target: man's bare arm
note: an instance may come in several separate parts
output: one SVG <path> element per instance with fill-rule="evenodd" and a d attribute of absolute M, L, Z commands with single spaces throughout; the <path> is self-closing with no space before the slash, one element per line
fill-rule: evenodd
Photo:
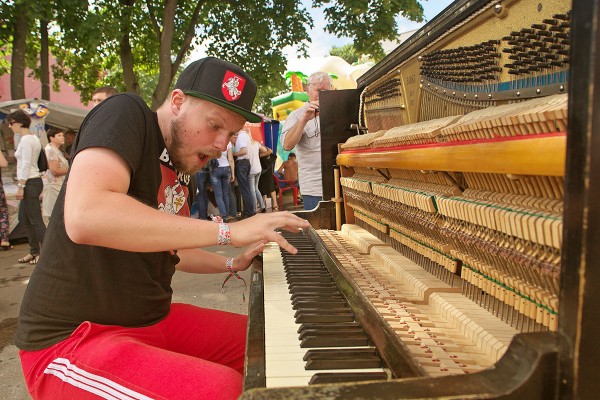
<path fill-rule="evenodd" d="M 127 194 L 131 173 L 127 164 L 116 152 L 105 148 L 89 148 L 80 152 L 74 160 L 66 189 L 65 208 L 65 226 L 68 235 L 75 243 L 108 247 L 128 251 L 147 252 L 204 247 L 217 244 L 219 225 L 208 221 L 178 216 L 157 210 L 142 203 Z M 259 241 L 274 241 L 286 248 L 294 248 L 273 230 L 279 226 L 292 231 L 308 227 L 308 223 L 290 213 L 260 214 L 260 218 L 252 218 L 230 225 L 231 244 L 244 246 Z M 271 219 L 265 217 L 282 215 Z"/>

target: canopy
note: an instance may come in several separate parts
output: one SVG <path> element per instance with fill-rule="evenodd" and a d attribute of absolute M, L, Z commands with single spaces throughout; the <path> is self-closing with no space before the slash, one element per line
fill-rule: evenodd
<path fill-rule="evenodd" d="M 82 109 L 61 104 L 56 102 L 31 98 L 31 99 L 12 100 L 4 102 L 0 102 L 0 112 L 6 114 L 18 109 L 21 104 L 34 102 L 45 105 L 49 111 L 48 115 L 46 118 L 45 123 L 52 126 L 63 129 L 72 129 L 77 131 L 89 110 Z"/>

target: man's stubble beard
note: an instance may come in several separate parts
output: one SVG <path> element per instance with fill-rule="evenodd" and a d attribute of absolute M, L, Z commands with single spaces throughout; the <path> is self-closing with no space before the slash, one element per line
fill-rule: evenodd
<path fill-rule="evenodd" d="M 199 167 L 195 165 L 192 167 L 188 167 L 183 164 L 183 158 L 184 160 L 183 151 L 184 146 L 181 139 L 181 122 L 178 120 L 173 120 L 171 124 L 171 134 L 170 149 L 168 145 L 167 148 L 171 162 L 177 171 L 184 174 L 193 175 L 203 168 L 204 165 Z"/>

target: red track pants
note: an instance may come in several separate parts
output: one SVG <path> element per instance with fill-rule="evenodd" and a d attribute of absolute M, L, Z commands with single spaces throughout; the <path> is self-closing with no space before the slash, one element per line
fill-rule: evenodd
<path fill-rule="evenodd" d="M 235 399 L 241 394 L 245 347 L 246 316 L 181 304 L 172 304 L 170 313 L 165 319 L 151 326 L 136 328 L 102 325 L 84 322 L 66 339 L 46 349 L 35 351 L 20 351 L 20 357 L 27 386 L 34 399 L 156 399 Z"/>

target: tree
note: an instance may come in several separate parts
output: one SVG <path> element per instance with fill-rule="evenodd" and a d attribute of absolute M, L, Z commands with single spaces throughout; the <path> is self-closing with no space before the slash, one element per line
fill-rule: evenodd
<path fill-rule="evenodd" d="M 55 79 L 62 78 L 75 87 L 84 101 L 89 100 L 94 89 L 101 84 L 112 84 L 120 89 L 145 94 L 149 88 L 140 88 L 141 76 L 155 81 L 150 100 L 152 107 L 156 108 L 164 101 L 178 71 L 194 48 L 201 44 L 209 54 L 237 63 L 254 77 L 258 85 L 284 89 L 283 76 L 287 62 L 282 49 L 292 45 L 300 55 L 306 56 L 309 28 L 313 27 L 312 18 L 301 0 L 211 0 L 189 1 L 165 0 L 95 0 L 89 4 L 83 0 L 54 0 L 49 2 L 51 22 L 57 27 L 49 39 L 50 49 L 58 63 L 52 68 Z M 373 0 L 367 3 L 361 0 L 312 0 L 312 6 L 322 8 L 327 21 L 325 30 L 336 35 L 354 37 L 356 50 L 365 54 L 378 54 L 383 52 L 378 41 L 397 37 L 395 16 L 401 14 L 415 21 L 422 21 L 422 8 L 418 0 Z M 15 10 L 9 19 L 16 20 L 17 14 Z"/>
<path fill-rule="evenodd" d="M 418 0 L 375 0 L 371 1 L 355 0 L 336 1 L 332 0 L 313 0 L 313 6 L 324 6 L 324 13 L 327 23 L 324 30 L 337 36 L 346 36 L 354 38 L 354 47 L 357 53 L 373 56 L 380 59 L 385 55 L 380 42 L 384 40 L 391 40 L 396 39 L 399 33 L 397 24 L 395 19 L 397 15 L 401 15 L 412 21 L 423 22 L 423 8 Z"/>
<path fill-rule="evenodd" d="M 29 32 L 29 25 L 27 9 L 28 7 L 24 5 L 20 11 L 14 17 L 12 40 L 12 46 L 11 73 L 10 81 L 11 85 L 11 98 L 16 99 L 25 98 L 25 79 L 24 81 L 26 51 L 27 41 L 27 36 Z"/>

